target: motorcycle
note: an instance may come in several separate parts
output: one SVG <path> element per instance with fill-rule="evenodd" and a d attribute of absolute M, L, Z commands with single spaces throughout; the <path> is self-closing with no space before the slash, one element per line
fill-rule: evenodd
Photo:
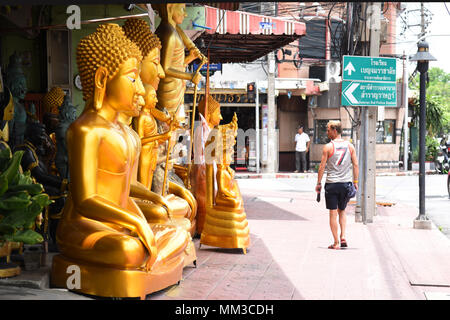
<path fill-rule="evenodd" d="M 435 163 L 435 169 L 438 174 L 446 174 L 449 172 L 450 166 L 450 160 L 448 154 L 449 147 L 445 144 L 440 144 L 438 154 Z"/>

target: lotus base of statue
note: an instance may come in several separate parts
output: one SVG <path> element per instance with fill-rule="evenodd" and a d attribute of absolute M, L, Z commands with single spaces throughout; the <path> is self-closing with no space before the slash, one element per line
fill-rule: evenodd
<path fill-rule="evenodd" d="M 66 288 L 75 292 L 91 295 L 105 297 L 115 297 L 120 298 L 137 297 L 143 299 L 149 294 L 166 288 L 179 282 L 182 277 L 182 271 L 184 264 L 183 256 L 178 256 L 170 261 L 160 265 L 160 267 L 148 272 L 136 269 L 117 269 L 105 266 L 104 267 L 79 261 L 72 260 L 62 255 L 58 255 L 53 258 L 51 284 L 55 287 Z M 74 286 L 77 284 L 70 270 L 74 270 L 73 266 L 79 267 L 79 286 Z"/>
<path fill-rule="evenodd" d="M 230 249 L 237 248 L 243 249 L 244 254 L 246 253 L 246 249 L 250 246 L 250 242 L 248 222 L 246 218 L 246 214 L 243 208 L 234 211 L 230 211 L 229 208 L 221 208 L 216 206 L 215 208 L 208 209 L 200 240 L 200 244 L 217 247 Z"/>

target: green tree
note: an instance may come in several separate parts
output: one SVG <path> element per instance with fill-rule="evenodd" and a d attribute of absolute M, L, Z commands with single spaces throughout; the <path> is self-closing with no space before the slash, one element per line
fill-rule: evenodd
<path fill-rule="evenodd" d="M 427 109 L 426 113 L 427 121 L 427 127 L 428 135 L 433 136 L 437 136 L 442 134 L 446 134 L 450 132 L 450 73 L 447 73 L 443 70 L 437 67 L 429 68 L 428 75 L 428 82 L 426 90 Z M 415 78 L 409 83 L 409 88 L 419 93 L 420 85 L 419 74 L 417 74 Z M 412 103 L 415 105 L 414 118 L 418 119 L 419 109 L 419 99 L 417 94 L 417 99 Z"/>

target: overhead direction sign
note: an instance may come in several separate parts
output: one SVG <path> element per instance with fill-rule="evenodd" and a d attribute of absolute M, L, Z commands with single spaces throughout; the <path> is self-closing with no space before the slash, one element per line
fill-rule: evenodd
<path fill-rule="evenodd" d="M 375 57 L 357 56 L 343 56 L 343 80 L 373 81 L 378 82 L 396 82 L 396 59 L 394 58 Z"/>
<path fill-rule="evenodd" d="M 396 72 L 396 58 L 357 56 L 343 56 L 343 63 L 341 104 L 345 106 L 388 106 L 397 107 Z"/>
<path fill-rule="evenodd" d="M 388 106 L 395 107 L 397 106 L 396 87 L 396 83 L 367 82 L 355 81 L 346 81 L 342 83 L 342 105 L 349 106 Z"/>

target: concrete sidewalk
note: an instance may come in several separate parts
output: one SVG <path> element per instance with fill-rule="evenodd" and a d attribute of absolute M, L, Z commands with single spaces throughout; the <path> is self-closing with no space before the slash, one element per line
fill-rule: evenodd
<path fill-rule="evenodd" d="M 251 233 L 251 246 L 245 256 L 241 250 L 229 250 L 203 246 L 199 249 L 199 239 L 194 240 L 197 250 L 197 268 L 186 266 L 181 284 L 147 296 L 151 300 L 185 299 L 196 300 L 208 300 L 221 299 L 228 300 L 281 299 L 285 300 L 296 299 L 353 299 L 357 300 L 376 299 L 386 300 L 399 299 L 423 300 L 428 299 L 450 299 L 450 240 L 435 227 L 431 230 L 412 229 L 413 221 L 418 214 L 417 209 L 398 203 L 391 207 L 379 207 L 373 224 L 355 223 L 354 206 L 348 206 L 347 240 L 350 247 L 344 250 L 326 249 L 332 242 L 324 200 L 316 203 L 314 192 L 296 192 L 292 190 L 274 191 L 273 187 L 260 182 L 257 189 L 242 181 L 240 182 Z M 0 299 L 10 298 L 4 288 L 14 288 L 14 299 L 20 295 L 19 289 L 26 293 L 33 289 L 34 299 L 55 299 L 53 295 L 64 294 L 64 299 L 85 299 L 85 296 L 41 287 L 41 295 L 35 293 L 38 289 L 12 287 L 12 278 L 9 287 L 0 285 Z"/>
<path fill-rule="evenodd" d="M 236 172 L 235 177 L 237 179 L 268 179 L 287 178 L 291 179 L 300 178 L 309 178 L 313 176 L 317 177 L 317 172 L 310 171 L 303 173 L 286 172 L 270 173 L 265 173 L 243 172 Z M 400 171 L 396 172 L 377 172 L 375 176 L 410 176 L 419 175 L 419 171 Z M 424 172 L 427 175 L 433 174 L 437 174 L 435 170 L 429 170 Z"/>

